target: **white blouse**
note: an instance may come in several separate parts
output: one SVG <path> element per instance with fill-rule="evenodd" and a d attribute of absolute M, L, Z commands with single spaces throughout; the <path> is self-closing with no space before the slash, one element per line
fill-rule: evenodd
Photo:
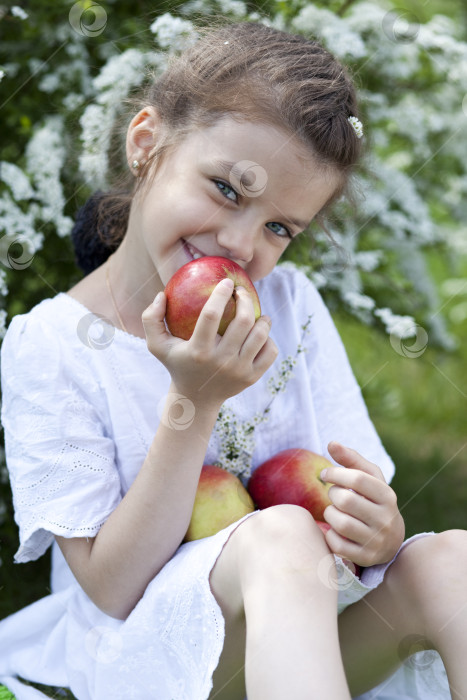
<path fill-rule="evenodd" d="M 146 341 L 108 325 L 67 294 L 63 293 L 43 301 L 26 314 L 13 317 L 2 346 L 1 359 L 3 402 L 1 416 L 5 432 L 6 457 L 11 480 L 16 518 L 20 532 L 20 546 L 15 559 L 19 563 L 37 558 L 51 545 L 54 535 L 75 537 L 94 536 L 131 485 L 147 454 L 160 418 L 160 411 L 170 383 L 168 371 L 147 349 Z M 273 398 L 267 421 L 256 427 L 252 469 L 286 447 L 303 447 L 330 457 L 326 445 L 332 439 L 354 448 L 380 467 L 389 482 L 395 468 L 375 431 L 334 323 L 317 290 L 303 273 L 288 265 L 279 267 L 257 285 L 263 311 L 273 319 L 271 335 L 281 351 L 274 365 L 256 384 L 226 402 L 239 421 L 251 420 L 256 413 L 262 415 L 272 399 L 267 380 L 278 375 L 279 363 L 289 356 L 296 357 L 298 345 L 305 345 L 306 351 L 300 354 L 286 389 Z M 218 456 L 219 436 L 214 432 L 207 450 L 206 463 L 215 462 Z M 302 328 L 310 317 L 309 332 L 305 335 Z"/>

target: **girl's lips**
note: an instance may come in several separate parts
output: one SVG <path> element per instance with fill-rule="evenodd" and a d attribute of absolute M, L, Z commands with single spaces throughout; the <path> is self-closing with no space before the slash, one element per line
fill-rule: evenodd
<path fill-rule="evenodd" d="M 184 241 L 184 245 L 189 255 L 192 259 L 198 259 L 206 256 L 205 255 L 204 253 L 203 253 L 198 249 L 190 243 L 185 240 Z"/>

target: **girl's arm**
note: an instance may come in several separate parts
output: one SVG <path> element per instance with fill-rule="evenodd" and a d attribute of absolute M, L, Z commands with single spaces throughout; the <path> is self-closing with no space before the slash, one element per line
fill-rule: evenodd
<path fill-rule="evenodd" d="M 270 321 L 264 317 L 255 322 L 253 306 L 245 290 L 238 289 L 236 316 L 222 338 L 216 332 L 226 304 L 232 293 L 233 284 L 229 281 L 219 283 L 204 308 L 192 337 L 188 342 L 175 338 L 168 333 L 164 324 L 165 298 L 162 293 L 142 315 L 149 350 L 170 370 L 172 381 L 162 419 L 141 469 L 127 493 L 93 539 L 55 537 L 68 563 L 83 589 L 98 607 L 111 616 L 123 619 L 131 612 L 149 583 L 174 553 L 182 541 L 189 524 L 199 478 L 209 439 L 222 403 L 259 379 L 272 363 L 277 355 L 277 348 L 269 337 Z M 189 420 L 176 421 L 181 406 Z"/>
<path fill-rule="evenodd" d="M 322 479 L 334 485 L 328 491 L 332 504 L 325 509 L 324 517 L 331 527 L 324 535 L 331 551 L 338 555 L 364 567 L 388 562 L 395 556 L 404 539 L 405 525 L 397 506 L 397 499 L 394 491 L 386 482 L 380 468 L 367 460 L 354 450 L 333 442 L 328 445 L 329 452 L 335 461 L 347 468 L 330 467 L 320 473 Z"/>

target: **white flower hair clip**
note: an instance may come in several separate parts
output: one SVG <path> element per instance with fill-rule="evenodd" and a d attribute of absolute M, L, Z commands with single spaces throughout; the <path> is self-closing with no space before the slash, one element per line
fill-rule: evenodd
<path fill-rule="evenodd" d="M 363 126 L 360 120 L 354 116 L 350 116 L 349 115 L 348 120 L 352 127 L 358 139 L 362 138 L 363 134 Z"/>

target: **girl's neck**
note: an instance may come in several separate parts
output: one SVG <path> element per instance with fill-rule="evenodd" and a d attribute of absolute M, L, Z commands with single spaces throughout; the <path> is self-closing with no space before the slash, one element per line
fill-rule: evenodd
<path fill-rule="evenodd" d="M 145 339 L 145 334 L 141 318 L 143 312 L 152 302 L 155 296 L 163 287 L 158 275 L 148 258 L 143 263 L 143 256 L 137 256 L 137 246 L 129 244 L 126 236 L 117 250 L 110 257 L 103 267 L 106 278 L 106 291 L 114 311 L 114 322 L 125 331 Z"/>

